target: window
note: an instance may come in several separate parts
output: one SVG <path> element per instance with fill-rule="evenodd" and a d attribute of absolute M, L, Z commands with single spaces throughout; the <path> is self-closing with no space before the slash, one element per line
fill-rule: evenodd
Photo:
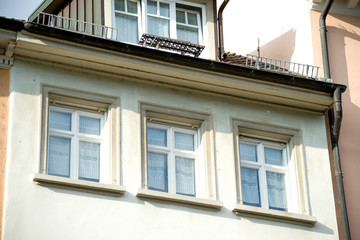
<path fill-rule="evenodd" d="M 304 163 L 304 156 L 302 148 L 302 139 L 300 130 L 279 126 L 269 125 L 243 120 L 233 119 L 234 138 L 236 159 L 235 164 L 236 168 L 237 186 L 237 203 L 232 211 L 239 215 L 253 216 L 254 217 L 288 222 L 301 225 L 312 226 L 316 223 L 316 218 L 310 215 L 308 202 L 306 178 Z"/>
<path fill-rule="evenodd" d="M 199 176 L 195 172 L 199 172 L 198 155 L 197 151 L 198 145 L 197 130 L 189 129 L 161 124 L 155 124 L 149 123 L 147 127 L 147 163 L 148 189 L 192 196 L 196 196 L 196 187 L 200 187 L 200 183 L 196 183 L 195 176 Z"/>
<path fill-rule="evenodd" d="M 126 189 L 120 185 L 120 141 L 119 122 L 120 118 L 119 99 L 115 97 L 108 96 L 47 86 L 43 86 L 42 147 L 42 151 L 40 169 L 40 173 L 35 176 L 34 181 L 43 184 L 48 184 L 62 187 L 75 188 L 82 191 L 94 192 L 103 194 L 114 195 L 122 194 Z"/>
<path fill-rule="evenodd" d="M 142 157 L 142 171 L 143 175 L 142 182 L 143 187 L 139 191 L 137 196 L 142 198 L 162 200 L 200 206 L 208 208 L 221 209 L 222 203 L 216 199 L 215 167 L 212 128 L 213 125 L 211 115 L 207 114 L 142 103 L 141 105 L 142 127 L 142 144 L 143 148 Z"/>
<path fill-rule="evenodd" d="M 243 204 L 248 205 L 284 211 L 288 210 L 288 205 L 291 201 L 289 191 L 289 173 L 288 168 L 287 145 L 286 143 L 281 143 L 259 139 L 245 138 L 247 137 L 240 136 L 240 143 L 239 148 L 241 171 L 241 184 Z"/>
<path fill-rule="evenodd" d="M 109 178 L 107 168 L 105 133 L 104 129 L 105 121 L 105 113 L 98 114 L 64 107 L 59 107 L 51 106 L 49 110 L 48 150 L 47 163 L 47 174 L 52 175 L 98 182 L 106 182 Z"/>
<path fill-rule="evenodd" d="M 137 44 L 140 36 L 144 33 L 188 41 L 198 44 L 203 44 L 203 27 L 205 16 L 205 6 L 200 4 L 178 1 L 168 1 L 146 0 L 139 1 L 125 0 L 114 0 L 115 27 L 120 29 L 117 39 L 123 41 Z"/>

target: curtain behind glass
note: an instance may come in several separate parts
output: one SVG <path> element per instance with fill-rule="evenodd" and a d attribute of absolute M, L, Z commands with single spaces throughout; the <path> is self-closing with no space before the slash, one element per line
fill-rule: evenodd
<path fill-rule="evenodd" d="M 176 157 L 176 193 L 179 194 L 187 195 L 191 196 L 195 196 L 195 188 L 194 159 L 185 158 L 181 157 Z"/>
<path fill-rule="evenodd" d="M 267 180 L 268 195 L 269 203 L 269 208 L 272 209 L 285 211 L 287 209 L 286 206 L 286 196 L 285 187 L 284 174 L 271 172 L 266 172 Z"/>
<path fill-rule="evenodd" d="M 118 34 L 117 35 L 117 40 L 137 44 L 138 42 L 138 18 L 134 16 L 127 15 L 119 13 L 116 13 L 115 16 L 116 26 L 119 30 Z"/>
<path fill-rule="evenodd" d="M 71 139 L 62 137 L 50 136 L 49 139 L 48 162 L 48 174 L 51 175 L 61 176 L 66 177 L 70 177 L 70 165 L 71 143 Z"/>
<path fill-rule="evenodd" d="M 93 143 L 81 141 L 79 143 L 79 179 L 94 181 L 99 182 L 100 170 L 100 144 L 98 143 Z"/>
<path fill-rule="evenodd" d="M 148 152 L 147 170 L 148 176 L 148 189 L 153 190 L 155 190 L 167 192 L 168 191 L 167 160 L 167 154 L 163 154 L 151 152 Z"/>
<path fill-rule="evenodd" d="M 242 194 L 243 204 L 260 207 L 261 205 L 260 198 L 259 179 L 258 174 L 258 170 L 249 168 L 241 167 L 241 174 Z"/>
<path fill-rule="evenodd" d="M 177 27 L 177 38 L 180 40 L 188 41 L 193 43 L 197 44 L 199 43 L 198 34 L 198 30 L 197 28 L 193 28 L 179 25 Z"/>
<path fill-rule="evenodd" d="M 169 20 L 148 16 L 148 23 L 147 21 L 148 27 L 148 33 L 151 34 L 165 37 L 169 37 L 170 36 L 169 29 Z"/>

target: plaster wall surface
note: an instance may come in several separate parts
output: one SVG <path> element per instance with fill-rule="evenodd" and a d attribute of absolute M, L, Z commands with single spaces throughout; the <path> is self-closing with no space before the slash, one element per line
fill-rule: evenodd
<path fill-rule="evenodd" d="M 239 237 L 246 239 L 310 239 L 323 240 L 338 239 L 338 234 L 333 196 L 325 126 L 323 115 L 306 113 L 253 102 L 248 102 L 217 97 L 129 81 L 125 78 L 115 78 L 63 69 L 47 65 L 16 60 L 13 67 L 10 82 L 10 112 L 8 160 L 6 180 L 4 240 L 37 239 L 170 239 L 239 239 Z M 121 119 L 120 127 L 121 143 L 121 173 L 122 185 L 126 186 L 126 193 L 120 197 L 112 197 L 55 188 L 40 186 L 33 182 L 33 175 L 39 172 L 41 135 L 41 88 L 43 84 L 120 97 Z M 214 124 L 217 197 L 224 205 L 220 211 L 214 211 L 175 204 L 140 199 L 135 196 L 141 185 L 141 141 L 140 102 L 143 102 L 211 114 Z M 301 130 L 302 138 L 310 214 L 317 217 L 317 223 L 311 227 L 235 215 L 232 211 L 236 202 L 236 185 L 233 134 L 231 123 L 232 118 L 254 121 L 268 125 L 277 125 Z"/>
<path fill-rule="evenodd" d="M 235 53 L 244 55 L 248 54 L 257 55 L 258 39 L 260 40 L 260 55 L 264 57 L 306 64 L 313 64 L 311 34 L 309 12 L 309 1 L 298 0 L 288 1 L 284 0 L 266 1 L 261 0 L 245 1 L 239 1 L 235 0 L 229 2 L 224 11 L 224 39 L 225 51 L 229 51 Z M 217 1 L 218 9 L 223 1 Z"/>
<path fill-rule="evenodd" d="M 0 238 L 1 240 L 3 225 L 3 217 L 4 195 L 5 191 L 4 189 L 5 185 L 4 180 L 5 180 L 6 164 L 7 142 L 8 126 L 9 102 L 9 70 L 5 69 L 0 69 Z"/>
<path fill-rule="evenodd" d="M 348 214 L 352 239 L 360 239 L 360 210 L 358 206 L 360 195 L 360 188 L 357 186 L 360 181 L 360 160 L 359 162 L 360 151 L 359 147 L 360 131 L 359 125 L 360 119 L 360 69 L 358 65 L 360 61 L 360 18 L 335 14 L 329 14 L 326 20 L 330 67 L 331 77 L 335 83 L 347 85 L 347 91 L 342 95 L 343 111 L 343 117 L 340 135 L 340 148 L 341 162 Z M 311 11 L 311 17 L 314 47 L 314 61 L 322 65 L 321 47 L 318 26 L 319 12 Z"/>

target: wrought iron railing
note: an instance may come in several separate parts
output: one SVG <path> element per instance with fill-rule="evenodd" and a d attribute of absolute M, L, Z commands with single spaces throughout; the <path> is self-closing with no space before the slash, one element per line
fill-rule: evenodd
<path fill-rule="evenodd" d="M 309 78 L 313 78 L 317 79 L 318 77 L 319 67 L 306 64 L 303 64 L 286 61 L 281 60 L 277 60 L 275 59 L 252 55 L 247 55 L 245 63 L 245 65 L 249 67 L 253 67 L 258 69 L 284 73 L 292 75 L 305 77 Z"/>

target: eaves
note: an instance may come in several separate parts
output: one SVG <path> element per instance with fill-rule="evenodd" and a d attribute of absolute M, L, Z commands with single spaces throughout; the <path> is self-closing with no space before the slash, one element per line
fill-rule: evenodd
<path fill-rule="evenodd" d="M 25 23 L 19 31 L 15 53 L 19 57 L 61 64 L 66 64 L 75 68 L 83 68 L 129 80 L 138 81 L 144 81 L 171 87 L 187 89 L 204 93 L 261 102 L 265 104 L 273 104 L 290 108 L 314 112 L 323 113 L 329 109 L 333 103 L 332 96 L 335 89 L 339 87 L 344 91 L 346 86 L 277 73 L 270 72 L 209 60 L 176 54 L 124 43 L 118 42 L 44 26 L 32 23 Z"/>

